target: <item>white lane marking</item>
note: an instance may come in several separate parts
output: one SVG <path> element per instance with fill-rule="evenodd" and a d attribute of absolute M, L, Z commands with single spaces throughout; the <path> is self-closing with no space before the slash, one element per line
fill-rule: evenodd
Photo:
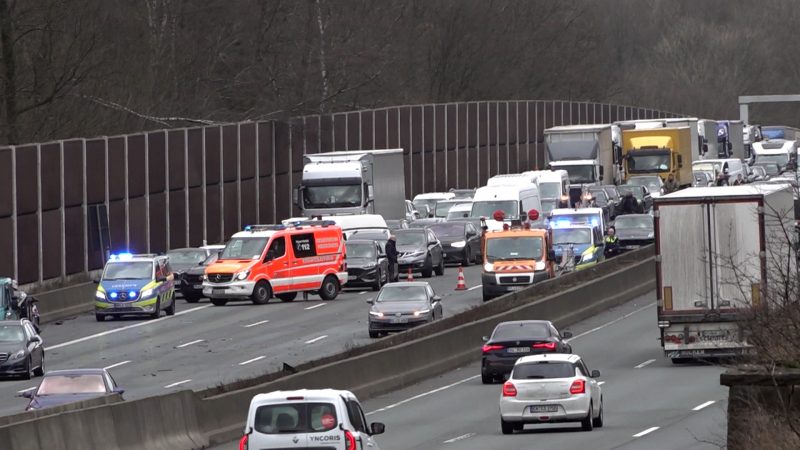
<path fill-rule="evenodd" d="M 480 285 L 477 285 L 467 289 L 467 291 L 471 291 L 482 287 L 482 284 L 478 284 Z"/>
<path fill-rule="evenodd" d="M 632 437 L 636 438 L 641 437 L 657 430 L 661 428 L 659 427 L 655 426 L 657 427 L 652 427 L 642 431 L 639 433 L 633 435 Z"/>
<path fill-rule="evenodd" d="M 327 335 L 323 335 L 309 340 L 304 343 L 306 344 L 312 344 L 328 337 Z"/>
<path fill-rule="evenodd" d="M 588 335 L 607 327 L 627 318 L 631 316 L 648 308 L 655 306 L 655 303 L 653 303 L 642 307 L 611 321 L 591 329 L 587 331 L 574 336 L 566 340 L 566 342 L 570 342 L 581 337 Z"/>
<path fill-rule="evenodd" d="M 98 333 L 44 348 L 47 351 L 65 347 L 90 340 L 116 333 L 143 326 L 149 325 L 174 318 L 179 316 L 211 307 L 212 305 L 204 305 L 187 310 L 178 312 L 171 316 L 166 316 L 156 319 L 148 320 L 134 324 Z"/>
<path fill-rule="evenodd" d="M 699 411 L 715 403 L 715 401 L 708 401 L 706 402 L 701 404 L 693 408 L 692 411 Z"/>
<path fill-rule="evenodd" d="M 326 305 L 326 303 L 321 303 L 319 304 L 304 308 L 306 310 L 312 310 L 317 308 L 322 307 Z"/>
<path fill-rule="evenodd" d="M 18 391 L 18 394 L 21 394 L 28 391 L 34 390 L 38 388 L 38 386 L 34 386 L 32 387 L 31 387 Z"/>
<path fill-rule="evenodd" d="M 263 320 L 261 321 L 246 325 L 243 326 L 246 328 L 248 328 L 260 325 L 265 324 L 269 322 L 269 320 Z"/>
<path fill-rule="evenodd" d="M 261 356 L 254 358 L 240 363 L 237 365 L 243 366 L 257 361 L 261 360 L 265 358 L 265 356 Z"/>
<path fill-rule="evenodd" d="M 362 295 L 367 293 L 369 291 L 362 291 L 358 293 L 358 295 Z"/>
<path fill-rule="evenodd" d="M 131 362 L 130 360 L 128 360 L 120 362 L 104 367 L 105 370 L 109 370 L 113 368 L 119 367 L 123 365 L 127 364 Z"/>
<path fill-rule="evenodd" d="M 204 339 L 200 339 L 193 341 L 182 344 L 177 346 L 176 348 L 182 348 L 205 341 Z"/>
<path fill-rule="evenodd" d="M 597 383 L 601 386 L 606 383 L 605 381 L 601 381 Z"/>
<path fill-rule="evenodd" d="M 462 435 L 445 441 L 442 443 L 447 444 L 452 443 L 470 438 L 476 435 L 476 433 L 469 433 Z"/>
<path fill-rule="evenodd" d="M 654 361 L 655 363 L 655 359 L 650 359 L 634 367 L 636 369 L 640 369 L 647 366 L 648 365 L 653 363 Z"/>
<path fill-rule="evenodd" d="M 393 404 L 384 407 L 371 412 L 365 414 L 367 416 L 391 409 L 417 399 L 425 397 L 445 390 L 470 381 L 476 379 L 480 377 L 480 375 L 475 375 L 453 383 L 448 385 L 437 388 L 417 395 Z"/>
<path fill-rule="evenodd" d="M 187 380 L 184 380 L 177 382 L 164 386 L 164 388 L 169 388 L 174 387 L 191 382 L 193 380 L 189 379 L 185 379 Z"/>

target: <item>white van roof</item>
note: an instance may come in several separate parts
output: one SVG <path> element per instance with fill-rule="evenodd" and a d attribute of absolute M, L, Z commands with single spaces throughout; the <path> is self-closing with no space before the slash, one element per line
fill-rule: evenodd
<path fill-rule="evenodd" d="M 474 202 L 499 199 L 515 200 L 519 199 L 520 193 L 532 190 L 536 190 L 538 194 L 538 187 L 534 184 L 527 184 L 523 185 L 486 186 L 477 189 L 472 201 Z"/>
<path fill-rule="evenodd" d="M 520 174 L 509 174 L 495 175 L 487 180 L 486 186 L 506 186 L 517 185 L 534 184 L 538 175 L 528 172 Z"/>
<path fill-rule="evenodd" d="M 414 197 L 414 200 L 442 200 L 451 199 L 455 197 L 455 193 L 449 192 L 434 192 L 430 193 L 425 193 L 419 194 Z"/>
<path fill-rule="evenodd" d="M 274 391 L 269 393 L 257 394 L 251 401 L 251 406 L 258 406 L 268 404 L 303 401 L 319 402 L 320 401 L 334 401 L 338 398 L 343 397 L 350 399 L 356 400 L 355 395 L 350 391 L 330 389 L 299 389 L 301 390 L 283 391 Z"/>

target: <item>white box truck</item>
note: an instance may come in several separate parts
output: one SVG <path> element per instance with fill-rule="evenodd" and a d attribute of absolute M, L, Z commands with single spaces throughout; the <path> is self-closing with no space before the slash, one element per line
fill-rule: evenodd
<path fill-rule="evenodd" d="M 305 155 L 301 182 L 294 191 L 294 202 L 304 217 L 346 214 L 380 214 L 386 219 L 405 219 L 406 215 L 403 149 L 388 149 L 386 150 L 372 150 L 333 152 Z"/>
<path fill-rule="evenodd" d="M 789 185 L 748 185 L 744 186 L 688 188 L 656 199 L 654 209 L 657 291 L 657 312 L 661 343 L 665 356 L 677 362 L 693 359 L 736 356 L 749 352 L 750 346 L 742 327 L 743 321 L 753 308 L 768 307 L 769 290 L 779 288 L 781 280 L 777 279 L 773 270 L 789 259 L 795 262 L 793 237 L 787 239 L 785 232 L 793 230 L 793 194 Z"/>

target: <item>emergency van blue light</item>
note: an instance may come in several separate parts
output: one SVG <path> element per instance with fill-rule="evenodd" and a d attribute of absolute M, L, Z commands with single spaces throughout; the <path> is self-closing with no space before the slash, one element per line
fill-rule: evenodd
<path fill-rule="evenodd" d="M 556 228 L 569 227 L 571 224 L 569 220 L 558 220 L 553 223 L 553 227 Z"/>
<path fill-rule="evenodd" d="M 118 293 L 116 292 L 111 292 L 109 296 L 110 298 L 115 299 L 118 297 Z"/>
<path fill-rule="evenodd" d="M 248 231 L 248 232 L 252 230 L 252 226 L 248 225 L 246 227 L 245 225 L 244 231 Z"/>
<path fill-rule="evenodd" d="M 595 226 L 599 226 L 599 222 L 598 219 L 594 218 L 590 220 L 591 225 Z"/>
<path fill-rule="evenodd" d="M 122 252 L 124 253 L 114 254 L 110 255 L 110 259 L 113 260 L 129 260 L 133 258 L 133 254 L 132 254 L 128 252 Z"/>
<path fill-rule="evenodd" d="M 136 298 L 138 294 L 138 292 L 134 291 L 129 291 L 128 293 L 128 297 L 131 298 Z"/>

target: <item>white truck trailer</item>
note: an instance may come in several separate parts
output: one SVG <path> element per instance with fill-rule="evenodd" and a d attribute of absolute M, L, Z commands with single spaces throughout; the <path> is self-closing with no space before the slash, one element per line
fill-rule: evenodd
<path fill-rule="evenodd" d="M 657 291 L 657 312 L 661 343 L 665 356 L 677 362 L 693 359 L 736 356 L 749 352 L 750 347 L 741 324 L 752 308 L 768 307 L 769 290 L 779 288 L 781 282 L 772 270 L 788 260 L 795 262 L 793 228 L 793 194 L 789 185 L 748 185 L 744 186 L 688 188 L 656 199 L 654 207 Z"/>

